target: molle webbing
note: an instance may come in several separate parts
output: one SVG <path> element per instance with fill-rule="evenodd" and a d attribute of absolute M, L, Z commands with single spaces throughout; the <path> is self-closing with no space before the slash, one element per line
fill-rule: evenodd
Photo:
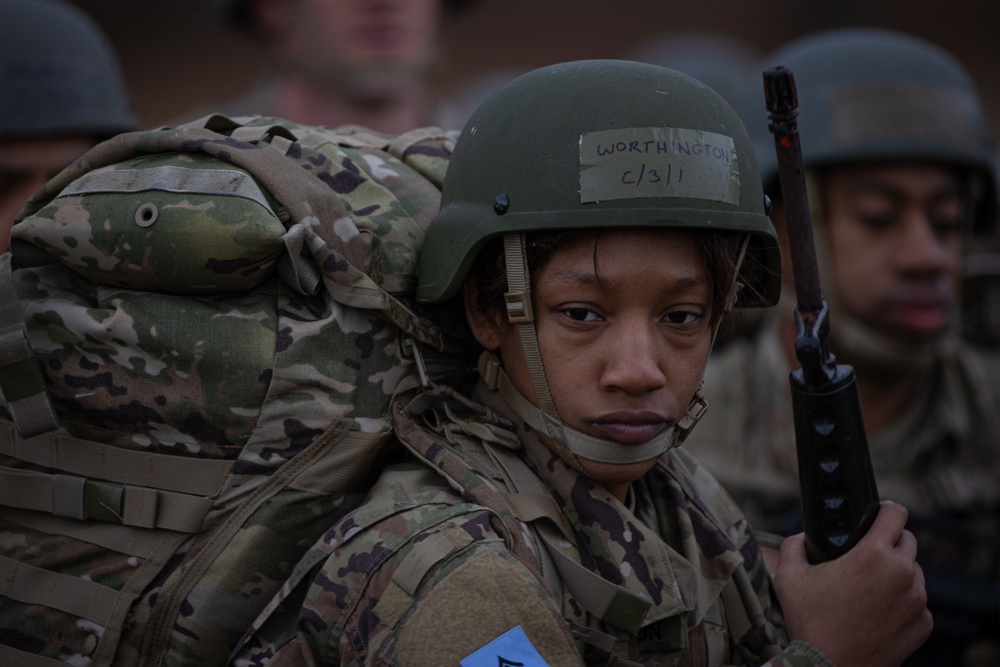
<path fill-rule="evenodd" d="M 108 625 L 118 594 L 116 590 L 76 576 L 66 575 L 21 563 L 0 555 L 0 581 L 5 582 L 1 593 L 6 597 L 21 601 L 40 604 L 72 614 L 103 626 Z"/>
<path fill-rule="evenodd" d="M 159 528 L 187 533 L 197 533 L 213 503 L 212 499 L 139 487 L 95 481 L 69 475 L 56 475 L 0 467 L 0 503 L 8 507 L 40 511 L 63 517 L 81 520 L 94 520 L 144 528 Z"/>
<path fill-rule="evenodd" d="M 134 450 L 127 450 L 97 442 L 53 434 L 27 438 L 20 437 L 11 423 L 0 420 L 0 455 L 13 457 L 29 463 L 59 469 L 79 476 L 202 496 L 215 496 L 222 487 L 231 470 L 233 462 L 228 460 L 187 458 Z"/>
<path fill-rule="evenodd" d="M 0 648 L 0 663 L 49 667 L 65 652 L 97 665 L 186 663 L 193 658 L 219 665 L 319 535 L 360 501 L 394 436 L 385 419 L 392 394 L 420 386 L 412 357 L 401 341 L 415 339 L 434 349 L 427 372 L 434 379 L 456 350 L 436 324 L 411 309 L 421 234 L 437 209 L 449 151 L 446 132 L 432 128 L 399 136 L 304 127 L 281 119 L 211 117 L 195 125 L 123 134 L 98 145 L 55 178 L 25 206 L 12 251 L 0 272 L 0 379 L 7 415 L 0 422 L 0 529 L 27 541 L 3 553 L 20 562 L 1 572 L 8 586 L 2 624 L 27 639 Z M 188 293 L 164 288 L 157 278 L 177 274 L 179 288 L 200 287 L 171 257 L 180 251 L 162 230 L 175 219 L 191 224 L 192 234 L 169 227 L 183 241 L 206 246 L 205 224 L 233 245 L 186 261 L 209 274 L 247 276 L 247 283 L 209 293 L 220 309 L 182 308 Z M 80 391 L 80 379 L 107 372 L 127 394 Z M 252 338 L 233 337 L 233 351 L 214 336 L 226 325 L 199 326 L 209 319 L 240 322 Z M 115 199 L 158 203 L 159 216 L 141 221 Z M 111 341 L 101 348 L 87 338 L 94 329 Z M 111 309 L 122 314 L 110 325 L 98 318 Z M 246 223 L 255 234 L 225 233 Z M 253 216 L 226 215 L 226 204 Z M 114 262 L 132 272 L 104 272 Z M 119 349 L 140 355 L 133 365 Z M 153 279 L 140 286 L 130 274 Z"/>
<path fill-rule="evenodd" d="M 45 390 L 42 372 L 33 356 L 11 271 L 11 254 L 0 255 L 0 388 L 9 404 L 11 413 L 18 430 L 27 437 L 53 431 L 59 426 L 52 404 Z"/>
<path fill-rule="evenodd" d="M 8 507 L 36 510 L 59 516 L 82 520 L 89 519 L 145 528 L 161 528 L 187 533 L 197 533 L 231 469 L 232 461 L 185 458 L 117 448 L 100 443 L 53 434 L 48 434 L 26 439 L 19 436 L 13 424 L 0 422 L 0 454 L 38 465 L 57 469 L 66 474 L 53 474 L 20 468 L 0 467 L 0 504 Z"/>

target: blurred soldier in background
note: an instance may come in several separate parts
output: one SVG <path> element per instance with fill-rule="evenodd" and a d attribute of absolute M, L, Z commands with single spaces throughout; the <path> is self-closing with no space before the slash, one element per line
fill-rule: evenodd
<path fill-rule="evenodd" d="M 1000 664 L 997 649 L 1000 616 L 998 527 L 1000 507 L 1000 358 L 970 347 L 958 334 L 960 274 L 968 237 L 996 225 L 997 204 L 994 149 L 976 91 L 967 73 L 951 56 L 930 43 L 902 34 L 873 30 L 839 30 L 802 38 L 769 57 L 765 66 L 784 65 L 793 70 L 798 86 L 800 135 L 818 257 L 831 319 L 830 346 L 839 363 L 853 364 L 880 495 L 903 503 L 912 511 L 909 526 L 918 536 L 936 632 L 911 664 L 963 664 Z M 790 266 L 785 256 L 783 303 L 768 313 L 756 338 L 735 342 L 710 361 L 704 384 L 709 405 L 726 418 L 705 419 L 686 444 L 732 493 L 758 529 L 785 535 L 801 530 L 795 438 L 788 375 L 799 364 L 795 358 L 794 292 Z M 755 144 L 766 191 L 774 202 L 773 218 L 780 238 L 785 232 L 773 137 L 769 132 L 760 75 L 740 109 Z M 972 638 L 987 636 L 994 640 L 966 647 Z"/>
<path fill-rule="evenodd" d="M 225 11 L 240 26 L 249 31 L 268 53 L 269 71 L 253 91 L 221 109 L 231 115 L 256 114 L 286 118 L 305 124 L 333 127 L 350 123 L 389 133 L 398 133 L 436 123 L 437 102 L 431 81 L 440 57 L 442 24 L 447 17 L 469 4 L 471 0 L 224 0 Z"/>
<path fill-rule="evenodd" d="M 0 252 L 7 249 L 10 229 L 17 213 L 28 198 L 53 176 L 97 142 L 124 131 L 135 129 L 136 124 L 114 52 L 96 23 L 77 8 L 59 0 L 3 0 L 0 4 Z"/>
<path fill-rule="evenodd" d="M 655 64 L 685 73 L 708 85 L 733 106 L 737 106 L 740 97 L 745 91 L 748 80 L 755 80 L 761 76 L 757 66 L 762 54 L 754 46 L 731 35 L 706 31 L 687 31 L 665 34 L 642 42 L 625 53 L 625 59 Z M 731 340 L 752 335 L 759 326 L 764 313 L 764 309 L 746 308 L 733 311 L 722 323 L 713 349 L 718 350 L 728 345 Z"/>
<path fill-rule="evenodd" d="M 753 46 L 728 34 L 696 31 L 668 33 L 640 43 L 625 53 L 626 59 L 655 64 L 682 72 L 694 77 L 708 85 L 732 105 L 736 106 L 740 96 L 745 91 L 747 78 L 760 75 L 755 69 L 762 54 Z"/>

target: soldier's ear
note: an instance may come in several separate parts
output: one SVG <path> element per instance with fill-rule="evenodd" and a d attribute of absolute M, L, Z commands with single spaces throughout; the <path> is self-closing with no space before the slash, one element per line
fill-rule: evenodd
<path fill-rule="evenodd" d="M 501 333 L 503 329 L 503 314 L 495 309 L 488 312 L 483 312 L 477 302 L 479 291 L 474 279 L 470 276 L 463 284 L 463 302 L 467 322 L 474 337 L 485 349 L 493 351 L 499 348 L 501 341 Z"/>

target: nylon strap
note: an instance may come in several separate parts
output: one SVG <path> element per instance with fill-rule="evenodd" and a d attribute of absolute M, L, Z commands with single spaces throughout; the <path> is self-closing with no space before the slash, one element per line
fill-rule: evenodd
<path fill-rule="evenodd" d="M 273 132 L 274 125 L 265 125 L 251 126 L 241 125 L 233 129 L 228 135 L 237 140 L 256 144 L 261 142 L 268 138 Z"/>
<path fill-rule="evenodd" d="M 164 538 L 164 533 L 159 531 L 142 530 L 97 521 L 83 522 L 21 509 L 0 506 L 0 520 L 30 529 L 52 535 L 59 535 L 120 553 L 145 559 L 151 557 L 160 546 Z"/>
<path fill-rule="evenodd" d="M 612 441 L 595 438 L 565 426 L 550 416 L 542 413 L 515 388 L 496 357 L 490 353 L 484 353 L 480 359 L 480 373 L 489 387 L 498 390 L 516 412 L 535 430 L 548 434 L 575 455 L 599 462 L 621 464 L 641 462 L 658 457 L 676 444 L 677 433 L 675 428 L 668 429 L 649 441 L 639 444 L 626 446 Z"/>
<path fill-rule="evenodd" d="M 212 506 L 214 499 L 159 490 L 101 482 L 71 476 L 0 467 L 0 504 L 10 507 L 39 511 L 78 520 L 94 520 L 136 527 L 164 529 L 187 533 L 199 533 L 204 518 Z"/>
<path fill-rule="evenodd" d="M 392 580 L 404 590 L 410 597 L 414 597 L 421 582 L 428 571 L 435 565 L 456 550 L 456 545 L 444 532 L 436 532 L 414 545 L 392 576 Z"/>
<path fill-rule="evenodd" d="M 347 489 L 356 487 L 359 480 L 363 480 L 377 464 L 373 459 L 383 447 L 379 446 L 391 436 L 391 432 L 375 433 L 367 433 L 359 431 L 348 431 L 329 446 L 308 466 L 288 484 L 289 488 L 307 492 L 322 496 L 335 496 Z"/>
<path fill-rule="evenodd" d="M 232 469 L 233 461 L 218 459 L 198 459 L 125 449 L 97 442 L 53 434 L 27 439 L 19 437 L 11 423 L 0 420 L 0 454 L 38 465 L 83 477 L 201 496 L 214 496 L 219 493 Z"/>
<path fill-rule="evenodd" d="M 255 202 L 277 217 L 260 187 L 251 175 L 243 171 L 232 169 L 189 168 L 177 166 L 162 166 L 142 169 L 119 169 L 107 171 L 90 171 L 71 183 L 60 193 L 59 197 L 99 193 L 142 192 L 152 190 L 183 193 L 194 193 L 238 197 Z"/>
<path fill-rule="evenodd" d="M 733 572 L 733 577 L 722 589 L 721 596 L 727 624 L 730 628 L 730 634 L 738 644 L 758 655 L 763 663 L 778 655 L 782 650 L 779 633 L 765 617 L 763 608 L 750 580 L 749 574 L 742 565 Z"/>
<path fill-rule="evenodd" d="M 751 628 L 752 624 L 740 598 L 740 594 L 733 580 L 729 580 L 721 591 L 721 596 L 728 629 L 735 642 L 739 643 Z"/>
<path fill-rule="evenodd" d="M 526 261 L 525 234 L 505 234 L 504 239 L 505 258 L 508 288 L 504 296 L 507 307 L 507 319 L 518 326 L 526 364 L 539 407 L 543 413 L 552 417 L 558 422 L 558 414 L 548 387 L 534 324 L 528 267 Z M 543 432 L 556 436 L 546 428 Z"/>
<path fill-rule="evenodd" d="M 17 667 L 67 667 L 67 663 L 63 661 L 50 658 L 37 654 L 18 650 L 9 646 L 0 644 L 0 664 Z"/>
<path fill-rule="evenodd" d="M 0 579 L 3 583 L 2 596 L 29 604 L 39 604 L 86 619 L 103 626 L 108 624 L 118 593 L 112 588 L 77 577 L 58 573 L 18 562 L 8 557 L 0 555 Z"/>
<path fill-rule="evenodd" d="M 386 149 L 390 154 L 403 161 L 407 152 L 411 147 L 425 140 L 447 139 L 451 139 L 455 138 L 454 133 L 449 133 L 438 127 L 430 126 L 412 130 L 399 135 L 389 142 Z"/>
<path fill-rule="evenodd" d="M 45 388 L 43 375 L 33 356 L 11 270 L 11 253 L 0 254 L 0 387 L 10 407 L 10 412 L 19 432 L 26 437 L 32 436 L 56 430 L 59 425 L 55 412 Z"/>

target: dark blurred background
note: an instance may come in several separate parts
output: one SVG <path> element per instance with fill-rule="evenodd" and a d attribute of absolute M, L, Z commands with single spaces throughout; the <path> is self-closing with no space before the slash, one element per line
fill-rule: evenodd
<path fill-rule="evenodd" d="M 764 54 L 798 35 L 832 27 L 871 26 L 902 30 L 935 42 L 955 55 L 972 72 L 990 116 L 994 134 L 1000 137 L 1000 86 L 996 85 L 1000 63 L 1000 4 L 991 0 L 859 0 L 783 2 L 779 0 L 670 1 L 666 0 L 477 0 L 446 26 L 444 56 L 437 83 L 443 96 L 453 95 L 493 70 L 521 70 L 567 60 L 597 57 L 624 57 L 649 39 L 695 31 L 725 34 Z M 73 0 L 105 28 L 120 56 L 136 110 L 144 126 L 154 126 L 184 118 L 187 112 L 235 97 L 254 82 L 264 62 L 253 41 L 217 18 L 218 0 L 172 0 L 168 2 L 147 2 L 132 0 Z"/>

